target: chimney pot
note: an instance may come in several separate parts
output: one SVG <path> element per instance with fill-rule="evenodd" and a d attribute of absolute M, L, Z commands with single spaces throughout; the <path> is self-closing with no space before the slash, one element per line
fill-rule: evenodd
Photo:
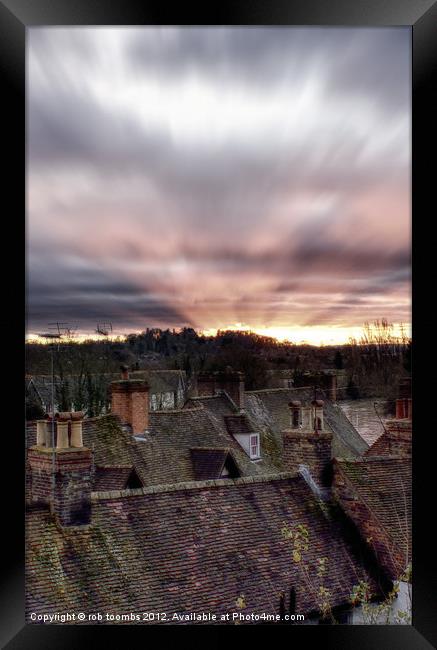
<path fill-rule="evenodd" d="M 46 446 L 47 436 L 47 420 L 38 420 L 37 423 L 37 430 L 36 437 L 37 435 L 36 442 L 37 446 Z"/>
<path fill-rule="evenodd" d="M 55 417 L 58 421 L 65 422 L 70 420 L 71 418 L 71 412 L 58 412 L 60 413 L 56 413 Z"/>
<path fill-rule="evenodd" d="M 127 365 L 123 365 L 119 368 L 121 368 L 121 376 L 123 380 L 129 380 L 129 368 Z"/>
<path fill-rule="evenodd" d="M 58 420 L 57 425 L 57 440 L 56 449 L 65 449 L 69 447 L 68 432 L 69 424 L 67 420 Z"/>
<path fill-rule="evenodd" d="M 71 447 L 79 448 L 83 447 L 83 430 L 82 425 L 83 419 L 76 419 L 71 422 Z"/>

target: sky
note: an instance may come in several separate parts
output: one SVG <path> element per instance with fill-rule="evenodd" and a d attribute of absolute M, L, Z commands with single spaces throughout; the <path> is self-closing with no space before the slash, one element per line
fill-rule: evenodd
<path fill-rule="evenodd" d="M 99 321 L 112 322 L 115 334 L 140 331 L 148 327 L 192 327 L 208 333 L 227 328 L 249 329 L 282 338 L 319 344 L 344 342 L 366 322 L 386 317 L 392 323 L 410 324 L 410 28 L 242 28 L 72 27 L 66 28 L 29 28 L 27 68 L 27 335 L 47 330 L 47 322 L 66 321 L 83 333 L 92 332 Z"/>

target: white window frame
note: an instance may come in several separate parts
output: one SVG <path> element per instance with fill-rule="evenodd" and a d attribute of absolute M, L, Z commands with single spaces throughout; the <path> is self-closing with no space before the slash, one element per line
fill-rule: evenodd
<path fill-rule="evenodd" d="M 260 458 L 260 443 L 259 434 L 255 433 L 251 433 L 249 439 L 249 455 L 251 459 L 256 459 Z M 256 452 L 254 455 L 253 450 L 253 449 L 255 445 L 253 445 L 253 439 L 256 439 Z"/>

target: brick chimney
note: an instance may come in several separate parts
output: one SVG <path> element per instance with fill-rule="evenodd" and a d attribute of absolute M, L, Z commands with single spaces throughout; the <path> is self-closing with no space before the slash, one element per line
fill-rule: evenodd
<path fill-rule="evenodd" d="M 32 502 L 47 504 L 61 526 L 65 527 L 89 524 L 91 519 L 91 489 L 92 451 L 82 445 L 82 413 L 63 413 L 55 420 L 55 447 L 51 441 L 51 422 L 41 420 L 37 425 L 37 444 L 29 449 L 28 458 L 30 477 L 30 493 Z"/>
<path fill-rule="evenodd" d="M 396 399 L 396 413 L 395 418 L 398 420 L 407 419 L 412 420 L 412 410 L 411 387 L 411 378 L 407 377 L 401 379 L 399 383 L 398 394 L 398 399 Z"/>
<path fill-rule="evenodd" d="M 308 468 L 315 483 L 320 487 L 326 487 L 330 485 L 331 452 L 332 434 L 324 429 L 323 412 L 323 400 L 314 400 L 310 406 L 303 406 L 297 401 L 289 402 L 290 412 L 291 428 L 282 432 L 283 448 L 283 464 L 286 471 L 297 472 L 303 466 Z"/>
<path fill-rule="evenodd" d="M 119 416 L 122 422 L 131 426 L 133 434 L 141 434 L 147 429 L 149 416 L 149 386 L 146 380 L 140 379 L 130 379 L 128 371 L 126 367 L 122 365 L 122 379 L 111 383 L 111 412 Z"/>
<path fill-rule="evenodd" d="M 412 420 L 412 398 L 397 398 L 396 401 L 396 413 L 395 418 L 399 420 L 406 419 Z"/>
<path fill-rule="evenodd" d="M 196 396 L 211 396 L 215 395 L 215 384 L 216 380 L 215 377 L 215 373 L 210 372 L 210 373 L 203 372 L 198 374 L 196 378 Z"/>
<path fill-rule="evenodd" d="M 233 401 L 239 409 L 243 409 L 244 405 L 245 387 L 244 374 L 238 371 L 234 371 L 231 367 L 227 367 L 225 371 L 221 371 L 205 373 L 200 373 L 197 377 L 197 396 L 212 396 L 216 394 L 220 391 L 225 391 Z"/>
<path fill-rule="evenodd" d="M 227 367 L 225 371 L 223 372 L 216 373 L 216 390 L 223 390 L 230 396 L 239 409 L 244 409 L 245 384 L 244 379 L 244 374 L 238 371 L 234 371 L 231 367 Z"/>

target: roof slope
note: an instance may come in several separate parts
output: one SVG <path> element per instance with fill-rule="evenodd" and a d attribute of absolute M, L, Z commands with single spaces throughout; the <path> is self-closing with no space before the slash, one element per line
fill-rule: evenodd
<path fill-rule="evenodd" d="M 278 471 L 268 455 L 261 456 L 261 461 L 252 462 L 240 445 L 228 431 L 222 418 L 217 412 L 229 412 L 230 407 L 226 405 L 226 397 L 220 397 L 189 401 L 184 409 L 168 411 L 156 411 L 150 413 L 148 432 L 144 437 L 142 452 L 154 463 L 156 454 L 164 456 L 169 452 L 177 465 L 172 474 L 173 478 L 172 482 L 194 479 L 190 449 L 194 447 L 204 447 L 229 449 L 240 472 L 243 476 L 253 476 Z M 217 411 L 213 409 L 218 406 Z"/>
<path fill-rule="evenodd" d="M 290 416 L 288 404 L 291 400 L 311 401 L 314 396 L 314 388 L 295 388 L 291 389 L 280 388 L 245 392 L 245 405 L 248 415 L 260 425 L 264 431 L 270 431 L 274 436 L 277 444 L 282 447 L 281 432 L 290 427 Z M 332 456 L 345 457 L 356 457 L 362 455 L 368 449 L 368 445 L 359 434 L 340 408 L 324 397 L 324 420 L 327 429 L 333 432 Z"/>
<path fill-rule="evenodd" d="M 230 450 L 224 449 L 200 448 L 194 448 L 190 450 L 196 480 L 204 480 L 214 478 L 219 478 L 224 467 L 229 451 Z"/>
<path fill-rule="evenodd" d="M 359 460 L 335 460 L 336 474 L 334 490 L 342 506 L 361 532 L 364 539 L 371 539 L 371 544 L 375 549 L 382 564 L 393 578 L 400 574 L 411 560 L 411 495 L 412 479 L 410 458 L 392 456 L 388 457 L 367 456 Z"/>
<path fill-rule="evenodd" d="M 247 408 L 241 414 L 224 391 L 214 396 L 204 396 L 189 399 L 184 408 L 190 408 L 201 405 L 208 413 L 215 426 L 222 432 L 235 448 L 241 449 L 232 434 L 243 432 L 247 433 L 254 432 L 260 433 L 260 445 L 261 461 L 257 461 L 256 464 L 249 460 L 245 452 L 241 451 L 240 457 L 248 474 L 253 474 L 267 471 L 282 470 L 282 464 L 281 456 L 282 440 L 270 428 L 262 426 L 262 422 Z"/>
<path fill-rule="evenodd" d="M 148 431 L 145 435 L 133 437 L 127 428 L 121 426 L 118 417 L 111 415 L 83 419 L 83 441 L 85 446 L 93 450 L 95 466 L 134 466 L 144 486 L 168 484 L 196 480 L 190 448 L 203 447 L 229 449 L 241 476 L 253 476 L 273 472 L 277 469 L 267 456 L 256 462 L 251 461 L 236 440 L 228 432 L 223 422 L 216 419 L 200 403 L 194 408 L 150 412 Z M 36 422 L 29 422 L 27 428 L 27 446 L 36 445 Z M 114 483 L 112 489 L 119 489 L 119 477 L 114 473 Z M 111 475 L 107 475 L 106 480 L 109 481 Z"/>
<path fill-rule="evenodd" d="M 93 489 L 97 491 L 101 491 L 119 489 L 121 490 L 125 488 L 134 468 L 130 465 L 126 466 L 96 467 Z"/>
<path fill-rule="evenodd" d="M 46 511 L 34 510 L 27 513 L 26 611 L 40 613 L 67 611 L 101 611 L 116 614 L 123 612 L 212 612 L 220 614 L 237 611 L 235 600 L 243 593 L 247 606 L 243 613 L 279 613 L 280 594 L 295 587 L 297 598 L 297 612 L 306 613 L 319 608 L 318 588 L 323 585 L 331 592 L 333 605 L 348 602 L 352 588 L 361 579 L 367 579 L 376 590 L 376 581 L 368 576 L 356 553 L 347 545 L 338 528 L 326 517 L 302 478 L 283 475 L 278 479 L 252 478 L 186 484 L 165 488 L 152 488 L 113 493 L 97 493 L 93 495 L 92 524 L 81 529 L 60 529 L 54 525 Z M 293 561 L 293 540 L 283 537 L 284 522 L 295 533 L 301 524 L 308 532 L 308 548 L 302 552 L 301 562 Z M 319 558 L 327 557 L 326 574 L 320 575 Z"/>

